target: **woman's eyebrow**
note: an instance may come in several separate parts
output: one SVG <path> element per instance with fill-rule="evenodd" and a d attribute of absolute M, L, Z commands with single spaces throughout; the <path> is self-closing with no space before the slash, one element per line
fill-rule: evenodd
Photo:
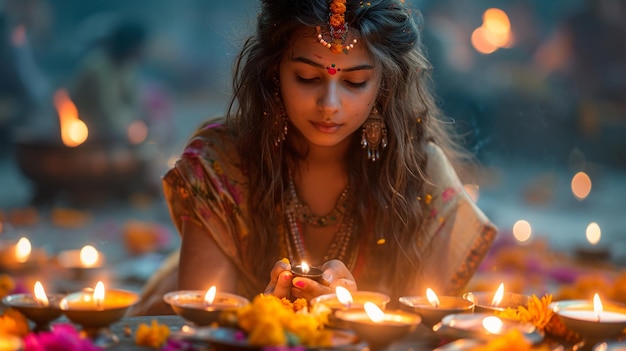
<path fill-rule="evenodd" d="M 325 65 L 319 64 L 321 63 L 316 62 L 304 57 L 299 56 L 297 57 L 293 57 L 292 56 L 291 61 L 296 62 L 298 62 L 313 66 L 313 67 L 325 69 Z M 363 65 L 354 66 L 354 67 L 345 68 L 341 68 L 342 73 L 343 72 L 348 72 L 362 70 L 372 70 L 375 68 L 371 65 L 367 64 L 363 64 Z"/>

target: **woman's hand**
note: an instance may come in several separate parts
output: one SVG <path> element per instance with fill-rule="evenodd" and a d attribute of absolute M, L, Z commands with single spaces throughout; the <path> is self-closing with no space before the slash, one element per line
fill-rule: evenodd
<path fill-rule="evenodd" d="M 275 264 L 270 273 L 270 281 L 266 288 L 264 293 L 268 295 L 273 295 L 280 298 L 284 297 L 288 298 L 291 296 L 292 280 L 293 276 L 291 272 L 291 265 L 285 260 L 278 260 Z"/>
<path fill-rule="evenodd" d="M 292 282 L 293 286 L 291 290 L 291 296 L 298 298 L 303 298 L 309 300 L 320 295 L 334 293 L 336 286 L 342 286 L 351 291 L 357 291 L 357 284 L 352 274 L 342 261 L 336 260 L 332 260 L 323 264 L 321 268 L 323 272 L 322 277 L 322 284 L 308 278 L 298 277 L 293 278 Z"/>

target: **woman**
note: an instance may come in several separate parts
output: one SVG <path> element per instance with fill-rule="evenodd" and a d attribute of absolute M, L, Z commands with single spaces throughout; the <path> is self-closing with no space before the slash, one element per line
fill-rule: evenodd
<path fill-rule="evenodd" d="M 197 130 L 177 164 L 163 177 L 165 193 L 173 219 L 182 236 L 177 283 L 177 289 L 206 289 L 211 286 L 250 297 L 262 292 L 282 297 L 312 297 L 333 291 L 336 285 L 388 293 L 394 303 L 399 296 L 421 294 L 427 286 L 446 294 L 457 293 L 467 283 L 495 236 L 495 229 L 468 198 L 448 160 L 461 155 L 445 129 L 428 87 L 430 67 L 422 50 L 414 15 L 401 0 L 354 1 L 350 0 L 263 0 L 255 34 L 246 42 L 236 63 L 233 99 L 224 125 L 211 121 Z M 306 262 L 325 270 L 322 283 L 292 275 L 284 257 L 292 264 Z"/>

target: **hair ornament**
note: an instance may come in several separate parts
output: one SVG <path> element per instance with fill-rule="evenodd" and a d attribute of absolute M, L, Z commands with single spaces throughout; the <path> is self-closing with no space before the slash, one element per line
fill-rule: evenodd
<path fill-rule="evenodd" d="M 348 31 L 348 25 L 345 20 L 346 4 L 346 0 L 331 0 L 329 6 L 329 22 L 328 20 L 330 36 L 330 41 L 326 41 L 323 37 L 321 27 L 317 26 L 316 28 L 317 34 L 317 39 L 319 43 L 328 48 L 332 52 L 338 54 L 343 52 L 347 54 L 350 49 L 352 49 L 357 42 L 357 39 L 353 39 L 351 43 L 347 45 L 345 43 Z"/>

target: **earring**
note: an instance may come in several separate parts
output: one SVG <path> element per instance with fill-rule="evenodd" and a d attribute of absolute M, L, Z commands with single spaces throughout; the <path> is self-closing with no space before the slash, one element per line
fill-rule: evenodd
<path fill-rule="evenodd" d="M 363 148 L 367 148 L 367 158 L 373 162 L 374 162 L 380 159 L 380 151 L 379 146 L 384 150 L 387 146 L 387 132 L 385 124 L 380 114 L 375 107 L 368 118 L 364 123 L 362 127 L 362 132 L 361 145 Z"/>

